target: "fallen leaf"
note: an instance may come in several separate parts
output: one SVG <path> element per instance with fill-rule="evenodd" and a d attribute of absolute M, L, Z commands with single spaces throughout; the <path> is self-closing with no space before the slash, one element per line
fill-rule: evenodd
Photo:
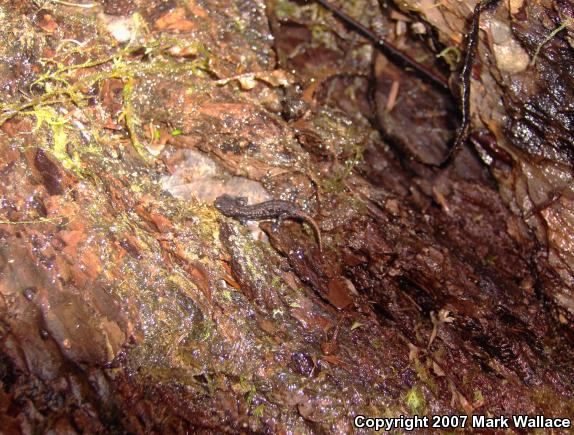
<path fill-rule="evenodd" d="M 54 33 L 58 28 L 58 24 L 56 22 L 50 14 L 45 14 L 42 18 L 38 23 L 38 25 L 41 29 L 50 34 Z"/>
<path fill-rule="evenodd" d="M 337 277 L 331 280 L 328 284 L 328 292 L 326 295 L 327 300 L 333 305 L 338 308 L 342 309 L 346 307 L 352 303 L 352 299 L 349 294 L 347 284 L 341 279 Z"/>
<path fill-rule="evenodd" d="M 192 21 L 185 19 L 185 8 L 177 8 L 167 13 L 158 19 L 155 24 L 155 27 L 160 30 L 175 30 L 184 32 L 193 30 L 196 28 L 196 24 Z"/>

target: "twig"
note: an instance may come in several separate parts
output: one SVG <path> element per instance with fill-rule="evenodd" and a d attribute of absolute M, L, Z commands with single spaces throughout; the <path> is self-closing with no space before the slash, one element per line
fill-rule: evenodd
<path fill-rule="evenodd" d="M 73 3 L 61 0 L 49 0 L 50 2 L 66 6 L 84 8 L 88 9 L 96 6 L 97 5 L 93 3 L 85 4 L 77 3 Z"/>
<path fill-rule="evenodd" d="M 0 224 L 7 225 L 23 225 L 34 224 L 50 222 L 51 223 L 55 222 L 59 219 L 61 219 L 61 217 L 54 217 L 50 218 L 46 217 L 40 217 L 40 218 L 29 220 L 16 221 L 6 220 L 0 219 Z"/>
<path fill-rule="evenodd" d="M 404 53 L 388 42 L 378 36 L 373 32 L 358 21 L 340 10 L 331 4 L 326 0 L 314 0 L 318 3 L 330 11 L 339 18 L 365 37 L 373 42 L 375 46 L 395 60 L 400 62 L 412 68 L 424 78 L 443 89 L 448 90 L 448 84 L 445 78 L 441 77 L 425 66 Z"/>

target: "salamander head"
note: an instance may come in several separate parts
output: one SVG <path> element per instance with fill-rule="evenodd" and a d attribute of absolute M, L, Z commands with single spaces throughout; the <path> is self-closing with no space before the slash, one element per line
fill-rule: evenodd
<path fill-rule="evenodd" d="M 216 198 L 214 205 L 220 212 L 226 215 L 232 214 L 234 212 L 239 208 L 245 207 L 247 204 L 247 198 L 243 197 L 232 196 L 227 194 L 224 194 Z"/>

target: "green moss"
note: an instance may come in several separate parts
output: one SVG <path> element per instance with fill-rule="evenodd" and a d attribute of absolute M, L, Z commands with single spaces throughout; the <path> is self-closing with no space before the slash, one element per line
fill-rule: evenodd
<path fill-rule="evenodd" d="M 275 2 L 274 7 L 274 12 L 278 19 L 283 20 L 290 18 L 299 18 L 298 13 L 300 9 L 294 2 L 287 0 L 280 0 Z"/>
<path fill-rule="evenodd" d="M 258 418 L 263 416 L 265 408 L 265 404 L 262 403 L 255 408 L 253 412 L 253 415 Z"/>
<path fill-rule="evenodd" d="M 64 218 L 56 217 L 50 218 L 44 217 L 40 217 L 36 219 L 21 220 L 19 221 L 0 220 L 0 224 L 15 225 L 33 224 L 46 223 L 55 223 L 63 219 Z"/>
<path fill-rule="evenodd" d="M 232 300 L 232 296 L 230 291 L 229 290 L 225 290 L 220 293 L 223 300 L 229 302 L 233 301 Z"/>
<path fill-rule="evenodd" d="M 445 47 L 441 52 L 436 55 L 437 58 L 443 58 L 449 66 L 451 71 L 457 70 L 459 66 L 462 59 L 462 55 L 460 49 L 455 46 Z"/>
<path fill-rule="evenodd" d="M 534 55 L 531 62 L 531 66 L 535 64 L 538 56 L 542 47 L 546 44 L 552 39 L 560 32 L 574 22 L 574 18 L 568 18 L 555 29 L 547 35 L 541 43 L 537 47 Z"/>
<path fill-rule="evenodd" d="M 428 367 L 418 358 L 415 361 L 415 370 L 419 378 L 424 384 L 428 386 L 431 391 L 436 394 L 438 390 L 436 383 Z M 427 360 L 432 363 L 432 360 Z"/>
<path fill-rule="evenodd" d="M 142 158 L 147 159 L 146 151 L 145 148 L 139 140 L 136 131 L 136 123 L 139 123 L 139 120 L 134 112 L 132 103 L 133 95 L 133 85 L 134 87 L 133 77 L 129 77 L 123 89 L 124 105 L 123 109 L 117 121 L 125 120 L 132 144 L 138 153 Z"/>
<path fill-rule="evenodd" d="M 282 282 L 281 277 L 277 276 L 274 276 L 271 282 L 272 287 L 276 288 L 280 286 L 281 282 Z"/>
<path fill-rule="evenodd" d="M 405 396 L 405 401 L 411 411 L 413 415 L 424 415 L 426 410 L 426 403 L 423 395 L 419 388 L 415 386 L 409 390 Z"/>
<path fill-rule="evenodd" d="M 486 256 L 485 257 L 483 260 L 483 264 L 486 266 L 494 266 L 496 262 L 498 256 L 490 254 Z"/>
<path fill-rule="evenodd" d="M 480 403 L 484 402 L 484 397 L 481 391 L 482 390 L 475 390 L 474 393 L 473 399 L 474 403 Z"/>
<path fill-rule="evenodd" d="M 68 146 L 69 140 L 68 131 L 71 127 L 67 118 L 61 115 L 51 106 L 39 106 L 33 110 L 24 112 L 21 114 L 36 117 L 36 124 L 33 130 L 34 134 L 46 124 L 51 133 L 53 145 L 50 149 L 43 147 L 42 148 L 50 153 L 61 163 L 63 167 L 74 172 L 78 176 L 82 176 L 82 165 L 78 153 L 72 150 L 72 156 L 68 150 Z"/>
<path fill-rule="evenodd" d="M 68 169 L 80 174 L 81 170 L 80 156 L 88 150 L 77 147 L 74 154 L 71 158 L 66 150 L 69 142 L 70 131 L 74 128 L 56 107 L 84 107 L 89 97 L 87 92 L 100 82 L 111 79 L 118 79 L 125 82 L 123 93 L 124 103 L 119 119 L 125 121 L 132 145 L 141 157 L 145 160 L 151 156 L 140 140 L 137 133 L 140 122 L 134 106 L 135 79 L 148 75 L 166 75 L 173 76 L 188 72 L 193 75 L 202 76 L 209 70 L 210 55 L 203 45 L 198 43 L 195 50 L 199 56 L 191 62 L 181 63 L 159 59 L 156 55 L 173 45 L 177 45 L 178 41 L 167 38 L 160 40 L 152 40 L 141 46 L 124 48 L 114 53 L 102 56 L 77 64 L 67 65 L 60 61 L 52 59 L 42 59 L 45 70 L 29 87 L 29 95 L 24 102 L 4 102 L 0 104 L 0 126 L 15 116 L 31 116 L 36 118 L 36 130 L 46 123 L 50 127 L 53 140 L 52 154 Z M 59 56 L 65 60 L 75 54 L 84 54 L 84 50 L 97 51 L 104 48 L 97 46 L 86 49 L 73 45 L 63 45 Z M 142 51 L 150 58 L 150 62 L 142 62 L 135 54 Z M 92 136 L 97 137 L 97 132 L 92 131 Z"/>

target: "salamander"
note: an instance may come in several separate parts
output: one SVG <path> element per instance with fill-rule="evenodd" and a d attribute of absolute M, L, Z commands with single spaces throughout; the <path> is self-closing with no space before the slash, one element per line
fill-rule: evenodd
<path fill-rule="evenodd" d="M 309 215 L 301 210 L 297 205 L 291 202 L 282 200 L 272 200 L 252 205 L 247 205 L 247 198 L 228 195 L 224 194 L 216 198 L 214 205 L 223 215 L 237 219 L 243 223 L 248 220 L 259 220 L 276 219 L 280 222 L 286 219 L 296 220 L 306 222 L 313 230 L 320 251 L 322 252 L 322 241 L 319 227 L 315 220 Z"/>

